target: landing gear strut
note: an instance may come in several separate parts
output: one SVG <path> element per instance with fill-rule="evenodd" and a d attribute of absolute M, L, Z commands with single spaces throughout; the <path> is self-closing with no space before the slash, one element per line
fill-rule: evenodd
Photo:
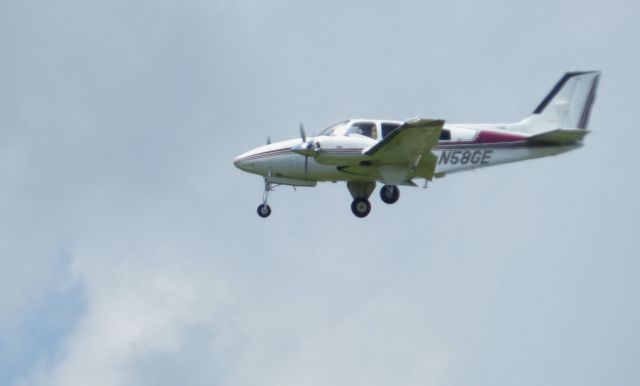
<path fill-rule="evenodd" d="M 388 204 L 392 204 L 398 201 L 400 194 L 398 187 L 394 185 L 384 185 L 380 190 L 380 196 L 383 202 L 387 203 Z"/>
<path fill-rule="evenodd" d="M 263 203 L 258 206 L 257 208 L 257 212 L 260 217 L 264 218 L 268 217 L 271 213 L 271 209 L 269 205 L 267 203 L 269 191 L 273 190 L 273 185 L 265 179 L 265 189 L 263 195 Z"/>

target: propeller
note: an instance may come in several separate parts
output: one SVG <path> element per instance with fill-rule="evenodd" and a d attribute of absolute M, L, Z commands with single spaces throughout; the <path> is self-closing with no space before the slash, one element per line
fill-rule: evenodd
<path fill-rule="evenodd" d="M 305 165 L 304 163 L 305 176 L 307 176 L 308 170 L 308 160 L 309 156 L 315 156 L 317 151 L 316 147 L 311 141 L 307 142 L 307 139 L 303 124 L 301 122 L 299 127 L 301 139 L 302 139 L 302 143 L 299 144 L 292 147 L 292 151 L 305 156 Z"/>
<path fill-rule="evenodd" d="M 308 143 L 307 144 L 306 136 L 303 124 L 301 121 L 300 126 L 300 133 L 302 140 L 302 141 L 306 146 L 309 151 L 312 144 Z M 308 171 L 308 160 L 309 156 L 310 155 L 306 154 L 305 155 L 304 171 L 305 177 L 307 177 Z"/>
<path fill-rule="evenodd" d="M 301 122 L 299 127 L 300 133 L 303 143 L 306 143 L 306 136 L 303 123 Z"/>

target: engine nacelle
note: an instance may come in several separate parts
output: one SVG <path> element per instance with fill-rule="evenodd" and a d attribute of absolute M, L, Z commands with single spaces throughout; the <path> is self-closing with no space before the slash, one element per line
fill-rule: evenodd
<path fill-rule="evenodd" d="M 345 136 L 326 136 L 316 137 L 313 141 L 316 153 L 314 157 L 318 163 L 330 165 L 346 166 L 347 165 L 356 165 L 363 161 L 363 151 L 377 142 L 373 139 L 359 135 Z"/>

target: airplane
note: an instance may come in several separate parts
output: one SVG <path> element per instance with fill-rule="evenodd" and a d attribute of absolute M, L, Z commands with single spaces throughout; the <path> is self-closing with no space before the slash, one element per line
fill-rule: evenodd
<path fill-rule="evenodd" d="M 517 122 L 502 124 L 447 124 L 441 119 L 412 119 L 405 121 L 370 119 L 349 119 L 330 126 L 314 137 L 306 137 L 304 126 L 300 123 L 300 138 L 271 143 L 268 138 L 267 144 L 248 151 L 235 158 L 234 165 L 241 170 L 262 176 L 264 180 L 263 200 L 256 210 L 260 217 L 267 217 L 272 213 L 267 198 L 275 186 L 314 187 L 319 182 L 332 182 L 345 181 L 353 200 L 351 206 L 354 216 L 365 218 L 371 211 L 370 197 L 376 187 L 376 182 L 381 182 L 380 197 L 384 203 L 392 204 L 398 201 L 400 194 L 398 186 L 417 186 L 414 180 L 424 179 L 424 183 L 453 173 L 508 163 L 556 155 L 580 148 L 588 132 L 587 128 L 600 76 L 600 71 L 567 72 L 528 117 Z"/>

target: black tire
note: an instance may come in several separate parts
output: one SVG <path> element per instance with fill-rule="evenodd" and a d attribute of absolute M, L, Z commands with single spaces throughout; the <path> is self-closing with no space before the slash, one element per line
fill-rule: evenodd
<path fill-rule="evenodd" d="M 360 218 L 364 218 L 365 217 L 370 213 L 371 209 L 371 205 L 369 201 L 367 199 L 363 198 L 357 198 L 353 200 L 351 207 L 352 211 L 354 215 Z"/>
<path fill-rule="evenodd" d="M 271 209 L 269 205 L 265 204 L 260 204 L 257 209 L 257 212 L 260 217 L 264 218 L 268 217 L 271 213 Z"/>
<path fill-rule="evenodd" d="M 397 186 L 393 185 L 385 185 L 381 187 L 380 192 L 380 196 L 383 202 L 387 204 L 392 204 L 398 201 L 400 194 L 400 192 Z"/>

